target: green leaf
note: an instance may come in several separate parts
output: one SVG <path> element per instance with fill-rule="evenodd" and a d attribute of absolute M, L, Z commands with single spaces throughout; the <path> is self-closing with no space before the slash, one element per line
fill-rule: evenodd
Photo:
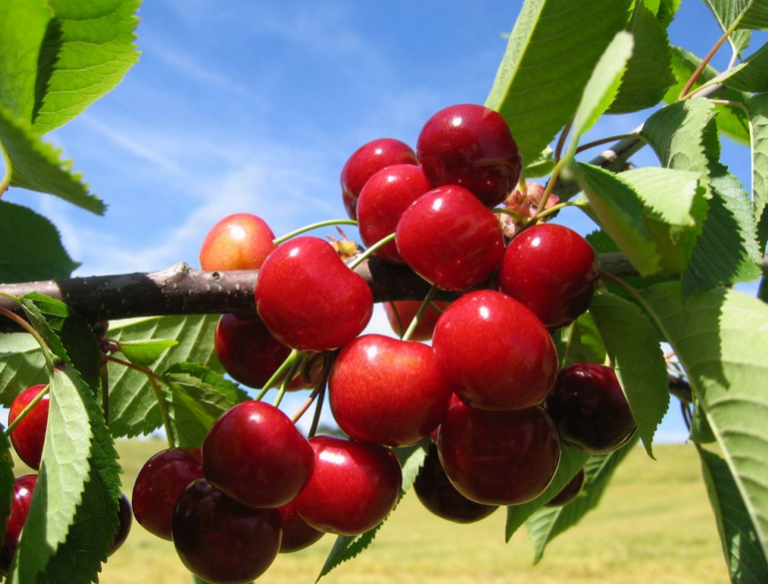
<path fill-rule="evenodd" d="M 759 300 L 728 289 L 716 288 L 691 295 L 683 307 L 678 284 L 670 283 L 652 287 L 643 294 L 653 317 L 674 349 L 687 375 L 692 389 L 713 431 L 755 528 L 763 553 L 768 552 L 768 426 L 765 422 L 768 417 L 768 363 L 765 358 L 765 347 L 768 343 L 768 306 Z"/>
<path fill-rule="evenodd" d="M 752 98 L 748 103 L 752 132 L 752 202 L 755 219 L 760 228 L 760 249 L 764 249 L 766 240 L 768 236 L 765 232 L 768 224 L 764 215 L 764 210 L 768 201 L 768 95 L 759 95 Z"/>
<path fill-rule="evenodd" d="M 509 542 L 516 531 L 537 511 L 561 492 L 564 487 L 570 482 L 589 459 L 590 455 L 580 450 L 571 448 L 561 442 L 561 459 L 556 474 L 548 488 L 536 498 L 526 503 L 507 507 L 507 517 L 505 531 L 506 542 Z"/>
<path fill-rule="evenodd" d="M 586 86 L 582 97 L 575 114 L 571 130 L 571 141 L 567 152 L 563 158 L 572 159 L 577 149 L 579 140 L 584 133 L 589 130 L 610 106 L 617 94 L 629 60 L 633 52 L 634 42 L 631 34 L 623 31 L 616 34 L 596 65 Z"/>
<path fill-rule="evenodd" d="M 539 154 L 539 156 L 530 163 L 525 165 L 524 175 L 527 179 L 538 178 L 550 175 L 555 167 L 554 158 L 554 150 L 548 146 Z"/>
<path fill-rule="evenodd" d="M 87 107 L 117 86 L 127 72 L 138 59 L 134 31 L 139 20 L 135 15 L 141 0 L 91 0 L 84 2 L 69 0 L 48 0 L 55 14 L 42 48 L 42 57 L 39 69 L 36 105 L 33 123 L 35 133 L 45 133 L 63 125 L 84 111 Z"/>
<path fill-rule="evenodd" d="M 614 366 L 617 377 L 626 396 L 640 436 L 649 455 L 653 458 L 652 443 L 654 434 L 669 407 L 669 385 L 665 362 L 654 327 L 640 309 L 633 303 L 609 293 L 598 293 L 594 297 L 589 309 Z M 633 331 L 630 336 L 626 331 Z"/>
<path fill-rule="evenodd" d="M 745 5 L 752 0 L 702 0 L 712 12 L 724 33 L 742 12 Z M 744 31 L 736 31 L 729 35 L 728 40 L 735 54 L 740 55 L 749 45 L 751 37 L 751 33 Z"/>
<path fill-rule="evenodd" d="M 533 514 L 526 522 L 535 553 L 534 563 L 538 563 L 542 558 L 547 544 L 553 539 L 571 527 L 577 524 L 587 513 L 597 507 L 616 469 L 636 444 L 636 439 L 632 439 L 628 444 L 611 454 L 600 456 L 591 456 L 585 464 L 585 470 L 586 476 L 582 494 L 572 502 L 562 507 L 542 508 Z"/>
<path fill-rule="evenodd" d="M 172 384 L 172 394 L 170 413 L 175 426 L 180 447 L 201 446 L 206 434 L 215 421 L 225 412 L 235 405 L 249 399 L 248 394 L 242 390 L 234 383 L 224 379 L 222 375 L 203 366 L 193 363 L 175 363 L 164 374 L 164 378 Z"/>
<path fill-rule="evenodd" d="M 725 461 L 717 455 L 701 448 L 697 448 L 701 459 L 702 471 L 711 505 L 715 514 L 718 530 L 732 582 L 736 584 L 760 584 L 768 581 L 768 564 L 757 540 L 756 531 L 744 502 L 740 495 L 735 481 Z"/>
<path fill-rule="evenodd" d="M 222 371 L 215 354 L 213 339 L 219 316 L 214 315 L 197 315 L 193 316 L 151 317 L 111 322 L 108 336 L 118 342 L 151 340 L 156 338 L 177 340 L 179 344 L 168 349 L 155 364 L 155 371 L 162 372 L 173 364 L 184 361 L 196 362 L 217 372 Z M 115 363 L 109 363 L 110 395 L 110 428 L 114 437 L 129 437 L 150 433 L 162 425 L 160 413 L 146 375 Z"/>
<path fill-rule="evenodd" d="M 9 407 L 16 395 L 29 386 L 48 382 L 45 359 L 36 340 L 31 335 L 24 333 L 0 333 L 0 402 L 5 407 Z"/>
<path fill-rule="evenodd" d="M 735 67 L 723 77 L 722 82 L 729 88 L 745 92 L 753 92 L 760 93 L 768 91 L 768 44 L 766 44 L 740 64 Z"/>
<path fill-rule="evenodd" d="M 635 49 L 627 65 L 618 93 L 608 109 L 608 113 L 614 114 L 629 113 L 652 107 L 662 100 L 669 87 L 676 82 L 670 66 L 671 54 L 666 28 L 642 2 L 636 2 L 628 30 L 634 37 Z"/>
<path fill-rule="evenodd" d="M 0 4 L 0 106 L 4 106 L 12 117 L 28 122 L 32 121 L 40 50 L 52 13 L 46 0 L 4 0 Z"/>
<path fill-rule="evenodd" d="M 526 0 L 511 35 L 505 56 L 500 66 L 486 105 L 502 114 L 507 120 L 525 161 L 535 159 L 573 115 L 581 99 L 581 95 L 597 63 L 616 34 L 626 27 L 632 0 Z"/>
<path fill-rule="evenodd" d="M 0 260 L 0 283 L 14 283 L 61 278 L 68 278 L 80 264 L 71 259 L 62 245 L 59 232 L 53 224 L 46 218 L 25 207 L 11 203 L 0 202 L 0 248 L 3 256 Z"/>
<path fill-rule="evenodd" d="M 156 340 L 138 341 L 124 341 L 120 343 L 120 348 L 122 353 L 128 361 L 138 366 L 149 366 L 159 359 L 164 351 L 169 348 L 178 345 L 178 341 L 174 339 L 154 339 Z"/>
<path fill-rule="evenodd" d="M 734 0 L 734 4 L 738 7 L 744 7 L 741 16 L 738 29 L 742 30 L 746 29 L 757 30 L 763 30 L 768 29 L 768 1 L 764 0 Z"/>
<path fill-rule="evenodd" d="M 658 12 L 657 13 L 657 19 L 667 28 L 674 18 L 681 4 L 682 0 L 661 0 Z"/>
<path fill-rule="evenodd" d="M 14 465 L 10 441 L 3 431 L 0 431 L 0 542 L 2 542 L 7 526 L 7 521 L 10 515 L 15 479 L 13 469 Z"/>
<path fill-rule="evenodd" d="M 81 181 L 81 175 L 71 173 L 71 162 L 60 159 L 61 151 L 44 142 L 33 132 L 30 124 L 15 117 L 0 103 L 0 148 L 6 155 L 6 173 L 10 173 L 10 185 L 44 193 L 52 194 L 84 209 L 100 215 L 104 213 L 106 206 L 96 195 L 90 193 L 86 184 Z"/>
<path fill-rule="evenodd" d="M 574 363 L 585 362 L 604 363 L 606 355 L 605 347 L 591 315 L 587 312 L 582 315 L 570 326 L 559 330 L 552 334 L 553 340 L 558 353 L 558 360 L 562 364 L 567 349 L 568 354 L 564 366 L 570 365 Z"/>
<path fill-rule="evenodd" d="M 618 245 L 641 275 L 649 275 L 657 273 L 661 267 L 661 258 L 651 233 L 645 223 L 643 204 L 636 192 L 618 175 L 596 166 L 580 163 L 575 169 L 576 178 L 585 193 L 589 203 L 589 212 Z"/>
<path fill-rule="evenodd" d="M 372 529 L 362 534 L 354 536 L 338 536 L 316 581 L 318 581 L 344 562 L 352 559 L 357 556 L 371 545 L 384 521 Z M 425 441 L 413 446 L 393 449 L 401 464 L 403 476 L 401 491 L 399 502 L 412 485 L 426 458 L 428 445 Z"/>

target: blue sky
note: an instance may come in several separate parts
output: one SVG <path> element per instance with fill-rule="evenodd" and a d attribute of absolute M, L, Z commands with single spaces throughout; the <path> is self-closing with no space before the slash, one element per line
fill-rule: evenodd
<path fill-rule="evenodd" d="M 29 205 L 56 223 L 73 258 L 83 263 L 78 275 L 156 270 L 184 260 L 196 266 L 199 246 L 208 229 L 221 217 L 234 212 L 252 212 L 264 218 L 278 235 L 314 221 L 345 217 L 337 178 L 346 159 L 361 144 L 379 137 L 395 137 L 414 145 L 422 124 L 436 111 L 454 103 L 483 103 L 491 85 L 522 1 L 443 2 L 438 0 L 375 2 L 333 1 L 317 2 L 228 0 L 147 0 L 141 9 L 138 36 L 141 59 L 119 87 L 71 123 L 48 137 L 63 148 L 92 187 L 110 205 L 106 217 L 98 218 L 49 196 L 11 189 L 4 199 Z M 686 0 L 670 30 L 672 42 L 698 54 L 705 54 L 721 33 L 702 1 Z M 587 139 L 630 132 L 648 116 L 642 113 L 605 118 L 590 133 Z M 749 149 L 724 141 L 723 160 L 748 188 L 750 183 Z M 685 434 L 675 401 L 659 432 L 662 440 L 680 440 Z M 564 222 L 583 232 L 591 230 L 588 221 L 574 213 L 564 213 Z M 370 329 L 389 333 L 382 310 L 375 315 Z M 726 45 L 712 63 L 721 70 L 727 65 L 731 53 Z M 648 148 L 634 159 L 639 164 L 658 164 Z M 288 412 L 304 397 L 288 401 Z"/>

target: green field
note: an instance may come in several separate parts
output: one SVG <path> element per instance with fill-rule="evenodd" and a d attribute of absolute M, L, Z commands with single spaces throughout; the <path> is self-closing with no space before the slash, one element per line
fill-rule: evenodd
<path fill-rule="evenodd" d="M 695 451 L 692 446 L 656 446 L 657 463 L 651 460 L 638 447 L 620 468 L 599 509 L 550 545 L 541 564 L 532 567 L 532 549 L 523 530 L 507 545 L 503 542 L 504 514 L 501 510 L 479 524 L 461 526 L 440 520 L 423 509 L 415 496 L 408 496 L 382 530 L 372 547 L 357 559 L 338 568 L 323 582 L 360 584 L 389 582 L 429 584 L 502 583 L 571 584 L 594 583 L 617 584 L 717 584 L 729 581 Z M 108 562 L 101 577 L 102 584 L 190 584 L 191 578 L 176 556 L 172 544 L 153 537 L 135 523 L 127 543 Z M 296 554 L 280 556 L 259 582 L 266 584 L 313 584 L 334 538 L 328 535 L 315 546 Z M 128 495 L 137 471 L 150 454 L 163 448 L 163 442 L 153 440 L 118 443 L 126 473 L 123 484 Z"/>

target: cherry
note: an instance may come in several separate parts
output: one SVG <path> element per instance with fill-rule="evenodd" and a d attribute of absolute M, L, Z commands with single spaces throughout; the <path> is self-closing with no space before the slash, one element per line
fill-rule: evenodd
<path fill-rule="evenodd" d="M 371 177 L 380 170 L 393 165 L 408 164 L 417 165 L 416 155 L 408 145 L 395 139 L 384 138 L 371 141 L 364 145 L 352 154 L 344 166 L 341 173 L 341 183 L 344 205 L 348 214 L 352 219 L 356 219 L 356 208 L 360 192 Z"/>
<path fill-rule="evenodd" d="M 152 534 L 167 540 L 172 540 L 171 527 L 174 506 L 181 492 L 193 481 L 203 476 L 200 448 L 170 448 L 161 451 L 150 458 L 139 471 L 135 481 L 132 495 L 134 516 L 139 523 Z"/>
<path fill-rule="evenodd" d="M 401 164 L 388 167 L 379 171 L 370 178 L 361 191 L 357 205 L 357 214 L 361 239 L 368 248 L 395 231 L 398 222 L 404 211 L 417 199 L 433 188 L 420 167 L 409 164 Z M 374 255 L 392 263 L 404 263 L 394 241 L 374 252 Z"/>
<path fill-rule="evenodd" d="M 625 396 L 613 370 L 609 367 L 593 363 L 576 363 L 562 370 L 558 376 L 556 385 L 546 403 L 547 409 L 555 422 L 562 440 L 568 445 L 593 454 L 607 454 L 626 444 L 634 433 L 636 426 Z"/>
<path fill-rule="evenodd" d="M 372 292 L 365 280 L 346 266 L 329 243 L 315 237 L 298 237 L 281 245 L 271 254 L 259 272 L 255 290 L 257 307 L 260 317 L 277 340 L 295 349 L 318 352 L 335 349 L 346 344 L 359 335 L 371 319 L 373 307 Z"/>
<path fill-rule="evenodd" d="M 522 161 L 517 145 L 511 134 L 505 119 L 495 111 L 479 105 L 467 104 L 448 107 L 435 114 L 424 126 L 419 136 L 417 146 L 418 159 L 429 179 L 436 186 L 452 184 L 459 185 L 471 191 L 485 206 L 492 207 L 502 202 L 516 186 L 521 173 Z"/>
<path fill-rule="evenodd" d="M 282 411 L 268 404 L 254 401 L 248 401 L 235 406 L 222 415 L 208 432 L 202 447 L 203 471 L 210 484 L 244 504 L 255 507 L 279 507 L 292 501 L 306 484 L 312 471 L 314 456 L 311 446 Z"/>
<path fill-rule="evenodd" d="M 555 425 L 542 407 L 537 407 L 514 411 L 495 412 L 472 409 L 462 403 L 449 409 L 438 435 L 438 452 L 444 469 L 451 482 L 462 495 L 478 503 L 493 505 L 514 505 L 527 502 L 537 497 L 548 487 L 558 467 L 560 456 L 560 444 Z"/>
<path fill-rule="evenodd" d="M 334 416 L 340 428 L 353 439 L 395 446 L 412 445 L 422 440 L 439 425 L 447 410 L 452 391 L 439 371 L 431 348 L 424 344 L 412 341 L 403 341 L 376 334 L 360 336 L 343 348 L 334 363 L 329 380 L 329 401 Z"/>
<path fill-rule="evenodd" d="M 294 507 L 293 502 L 278 508 L 282 520 L 283 534 L 280 553 L 292 553 L 307 548 L 316 542 L 324 536 L 325 532 L 317 530 L 309 525 L 299 516 Z"/>
<path fill-rule="evenodd" d="M 309 483 L 294 502 L 294 508 L 308 524 L 322 531 L 345 535 L 354 535 L 366 532 L 384 520 L 394 507 L 399 497 L 402 480 L 402 473 L 399 462 L 392 451 L 380 445 L 354 442 L 329 436 L 316 436 L 309 440 L 315 452 L 315 465 Z"/>
<path fill-rule="evenodd" d="M 585 470 L 582 468 L 557 495 L 545 504 L 545 506 L 554 507 L 564 506 L 575 500 L 582 490 L 585 480 Z"/>
<path fill-rule="evenodd" d="M 282 534 L 280 513 L 274 509 L 256 509 L 245 506 L 215 489 L 204 479 L 199 479 L 187 486 L 180 496 L 174 510 L 172 528 L 174 545 L 184 565 L 197 576 L 214 584 L 244 584 L 255 579 L 266 571 L 275 559 L 280 548 Z"/>
<path fill-rule="evenodd" d="M 599 263 L 594 250 L 584 238 L 569 228 L 554 224 L 540 224 L 527 229 L 513 239 L 504 253 L 499 272 L 499 281 L 501 290 L 519 301 L 532 311 L 550 330 L 570 324 L 588 309 L 597 285 L 599 276 Z"/>
<path fill-rule="evenodd" d="M 19 537 L 28 515 L 32 500 L 33 493 L 39 476 L 35 474 L 19 476 L 14 481 L 10 512 L 0 553 L 0 573 L 5 574 L 9 569 L 18 544 Z"/>
<path fill-rule="evenodd" d="M 402 337 L 415 317 L 423 301 L 418 300 L 414 301 L 409 300 L 386 302 L 384 306 L 390 324 L 394 332 L 398 335 Z M 414 332 L 411 336 L 411 340 L 416 341 L 429 341 L 432 337 L 436 322 L 441 313 L 431 306 L 428 306 Z M 438 301 L 434 303 L 443 311 L 448 303 Z"/>
<path fill-rule="evenodd" d="M 468 289 L 485 281 L 495 269 L 502 257 L 504 246 L 500 223 L 492 212 L 483 206 L 471 192 L 459 186 L 447 186 L 430 191 L 418 199 L 403 213 L 396 230 L 397 249 L 407 264 L 422 277 L 442 289 L 455 291 Z"/>
<path fill-rule="evenodd" d="M 451 398 L 449 402 L 449 409 L 455 405 L 463 402 L 457 397 L 455 393 L 451 393 Z M 432 442 L 436 445 L 439 431 L 439 426 L 433 430 L 430 435 Z"/>
<path fill-rule="evenodd" d="M 203 270 L 244 270 L 260 268 L 266 258 L 276 247 L 273 242 L 275 238 L 274 234 L 267 224 L 262 219 L 255 215 L 244 213 L 239 213 L 228 216 L 221 220 L 209 231 L 204 240 L 200 252 L 200 262 Z"/>
<path fill-rule="evenodd" d="M 38 470 L 40 466 L 46 431 L 50 399 L 50 393 L 42 398 L 13 430 L 10 435 L 12 443 L 19 457 L 31 468 Z M 34 385 L 20 392 L 12 402 L 9 413 L 9 425 L 14 422 L 19 415 L 39 393 L 45 389 L 47 385 Z"/>
<path fill-rule="evenodd" d="M 275 339 L 258 316 L 254 315 L 222 314 L 214 334 L 214 346 L 219 360 L 229 375 L 239 382 L 254 388 L 262 388 L 289 355 L 290 349 Z"/>
<path fill-rule="evenodd" d="M 117 530 L 114 538 L 108 552 L 108 556 L 112 555 L 121 547 L 128 537 L 132 523 L 132 514 L 131 505 L 124 493 L 123 492 L 118 500 L 119 505 L 118 514 L 118 521 Z"/>
<path fill-rule="evenodd" d="M 433 347 L 438 365 L 460 399 L 472 407 L 487 410 L 513 410 L 531 407 L 543 401 L 553 386 L 557 376 L 558 362 L 555 347 L 545 327 L 527 308 L 507 295 L 487 290 L 470 293 L 451 304 L 439 318 L 434 332 Z"/>
<path fill-rule="evenodd" d="M 494 505 L 484 505 L 470 500 L 465 497 L 452 485 L 440 463 L 436 445 L 431 445 L 423 465 L 414 483 L 414 489 L 421 503 L 432 513 L 442 518 L 459 523 L 472 523 L 487 517 L 499 507 Z"/>

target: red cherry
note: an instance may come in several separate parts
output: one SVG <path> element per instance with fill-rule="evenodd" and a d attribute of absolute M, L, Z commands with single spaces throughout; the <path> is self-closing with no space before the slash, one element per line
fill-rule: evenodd
<path fill-rule="evenodd" d="M 560 444 L 555 425 L 542 407 L 536 407 L 517 411 L 495 412 L 476 410 L 462 404 L 451 407 L 441 426 L 438 437 L 438 449 L 442 465 L 450 480 L 461 494 L 475 502 L 492 505 L 514 505 L 527 502 L 537 497 L 548 487 L 558 467 L 560 456 Z"/>
<path fill-rule="evenodd" d="M 397 249 L 407 264 L 423 278 L 445 290 L 464 290 L 480 284 L 490 276 L 500 261 L 504 251 L 504 246 L 500 223 L 494 214 L 480 203 L 472 193 L 460 186 L 448 186 L 432 190 L 418 199 L 403 214 L 396 228 Z"/>
<path fill-rule="evenodd" d="M 282 520 L 283 534 L 280 553 L 292 553 L 307 548 L 323 537 L 325 533 L 310 526 L 301 518 L 295 510 L 293 502 L 278 508 Z"/>
<path fill-rule="evenodd" d="M 422 303 L 420 300 L 412 301 L 408 300 L 400 301 L 387 302 L 384 306 L 389 322 L 393 330 L 397 335 L 402 336 L 408 328 L 415 317 Z M 412 341 L 427 341 L 431 339 L 433 334 L 434 328 L 441 313 L 436 310 L 431 306 L 427 306 L 422 318 L 411 337 Z M 438 301 L 434 303 L 440 308 L 444 310 L 448 303 Z"/>
<path fill-rule="evenodd" d="M 358 336 L 369 322 L 373 308 L 372 292 L 365 280 L 346 266 L 329 243 L 315 237 L 298 237 L 279 246 L 270 256 L 259 271 L 256 287 L 257 312 L 276 339 L 292 348 L 317 352 L 339 348 Z"/>
<path fill-rule="evenodd" d="M 315 452 L 315 466 L 309 483 L 294 502 L 294 508 L 308 524 L 322 531 L 346 535 L 353 535 L 366 532 L 384 520 L 394 507 L 399 497 L 402 480 L 402 473 L 399 462 L 392 451 L 380 445 L 360 443 L 327 436 L 316 436 L 309 441 Z"/>
<path fill-rule="evenodd" d="M 258 316 L 252 315 L 222 314 L 215 332 L 214 345 L 218 358 L 228 374 L 241 383 L 254 388 L 262 388 L 290 354 L 290 349 L 276 340 Z"/>
<path fill-rule="evenodd" d="M 107 555 L 110 556 L 116 552 L 123 544 L 129 535 L 132 523 L 132 514 L 131 505 L 124 493 L 123 492 L 118 500 L 119 505 L 118 512 L 118 521 L 117 530 Z"/>
<path fill-rule="evenodd" d="M 203 270 L 243 270 L 260 268 L 266 258 L 276 247 L 273 242 L 275 238 L 274 234 L 267 224 L 262 219 L 255 215 L 244 213 L 238 213 L 226 217 L 217 223 L 208 233 L 203 242 L 200 253 L 200 262 Z"/>
<path fill-rule="evenodd" d="M 335 360 L 329 379 L 329 400 L 334 417 L 342 430 L 355 440 L 385 444 L 391 446 L 405 446 L 419 442 L 438 426 L 445 414 L 452 394 L 449 386 L 439 371 L 431 347 L 414 341 L 402 341 L 380 335 L 372 334 L 359 337 L 346 346 Z"/>
<path fill-rule="evenodd" d="M 296 497 L 309 480 L 314 460 L 313 450 L 288 417 L 280 410 L 268 404 L 250 401 L 236 405 L 221 416 L 208 432 L 202 447 L 204 476 L 213 486 L 244 504 L 255 507 L 277 507 L 287 504 Z"/>
<path fill-rule="evenodd" d="M 585 472 L 583 468 L 578 471 L 578 472 L 558 494 L 545 504 L 545 506 L 554 507 L 564 506 L 575 500 L 582 490 L 585 480 Z"/>
<path fill-rule="evenodd" d="M 46 431 L 50 399 L 50 394 L 46 394 L 13 430 L 9 436 L 18 455 L 29 467 L 38 470 L 40 466 Z M 16 396 L 11 405 L 9 416 L 9 426 L 19 415 L 39 393 L 45 389 L 46 385 L 35 385 L 24 390 Z"/>
<path fill-rule="evenodd" d="M 557 353 L 548 332 L 539 320 L 519 302 L 501 293 L 487 290 L 467 294 L 449 306 L 439 318 L 434 334 L 433 347 L 439 367 L 460 399 L 474 408 L 489 410 L 513 410 L 531 407 L 543 401 L 553 386 L 556 379 L 558 367 Z"/>
<path fill-rule="evenodd" d="M 454 405 L 462 403 L 455 393 L 451 393 L 451 398 L 449 402 L 449 409 L 453 407 Z M 433 443 L 436 444 L 437 442 L 439 430 L 439 425 L 436 429 L 431 432 L 430 436 Z"/>
<path fill-rule="evenodd" d="M 518 182 L 522 166 L 521 156 L 505 119 L 496 112 L 480 105 L 465 104 L 448 107 L 435 114 L 425 125 L 420 134 L 417 145 L 418 159 L 429 179 L 436 186 L 455 184 L 468 189 L 486 206 L 492 207 L 502 202 L 514 189 Z"/>
<path fill-rule="evenodd" d="M 280 515 L 276 509 L 256 509 L 245 506 L 215 489 L 203 478 L 192 483 L 181 493 L 175 508 L 173 518 L 173 539 L 176 550 L 185 566 L 196 575 L 214 584 L 244 584 L 255 579 L 266 571 L 275 559 L 280 548 L 282 532 Z"/>
<path fill-rule="evenodd" d="M 593 454 L 607 454 L 626 444 L 634 433 L 636 426 L 625 396 L 613 370 L 608 367 L 593 363 L 577 363 L 563 369 L 558 376 L 556 386 L 548 398 L 546 405 L 562 439 L 566 444 Z"/>
<path fill-rule="evenodd" d="M 181 492 L 193 481 L 203 476 L 200 452 L 200 448 L 170 448 L 159 452 L 150 458 L 138 473 L 134 485 L 132 497 L 133 503 L 133 512 L 139 524 L 155 535 L 164 539 L 172 540 L 171 527 L 174 506 Z"/>
<path fill-rule="evenodd" d="M 414 489 L 421 503 L 431 512 L 439 517 L 458 523 L 473 523 L 491 515 L 499 507 L 494 505 L 484 505 L 470 500 L 465 497 L 452 485 L 440 463 L 436 445 L 431 445 L 424 463 L 414 483 Z"/>
<path fill-rule="evenodd" d="M 403 213 L 414 201 L 433 188 L 420 167 L 408 163 L 385 168 L 373 175 L 365 185 L 360 194 L 357 205 L 357 213 L 361 239 L 368 248 L 394 232 Z M 397 250 L 395 242 L 391 242 L 373 253 L 386 261 L 400 264 L 404 262 Z"/>
<path fill-rule="evenodd" d="M 352 219 L 356 219 L 356 205 L 361 191 L 369 179 L 380 170 L 389 166 L 404 164 L 417 165 L 416 155 L 408 145 L 395 139 L 384 138 L 371 141 L 364 145 L 352 154 L 344 166 L 341 173 L 341 183 L 344 205 L 348 214 Z"/>
<path fill-rule="evenodd" d="M 526 306 L 550 329 L 558 328 L 569 324 L 588 309 L 597 285 L 599 276 L 599 263 L 594 250 L 584 238 L 569 228 L 553 224 L 540 224 L 524 231 L 512 240 L 504 253 L 499 272 L 500 289 Z"/>
<path fill-rule="evenodd" d="M 39 476 L 33 473 L 16 478 L 14 482 L 11 503 L 10 515 L 8 519 L 3 541 L 0 550 L 0 573 L 5 574 L 9 569 L 18 544 L 19 537 L 28 515 L 32 500 L 33 493 Z"/>

